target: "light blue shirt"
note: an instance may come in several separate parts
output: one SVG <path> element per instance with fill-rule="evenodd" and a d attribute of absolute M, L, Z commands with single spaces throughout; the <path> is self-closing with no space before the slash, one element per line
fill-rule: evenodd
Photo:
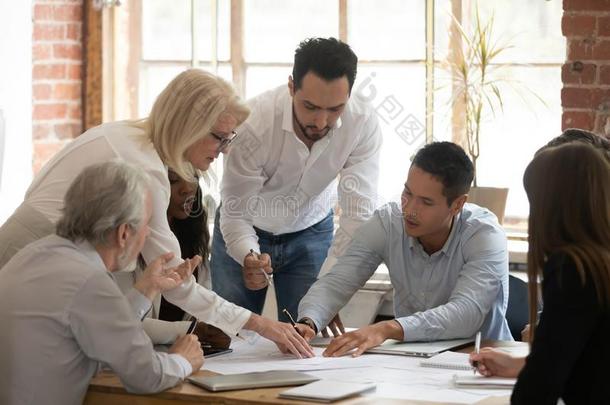
<path fill-rule="evenodd" d="M 394 292 L 394 310 L 396 319 L 403 328 L 405 341 L 424 341 L 470 337 L 480 330 L 484 339 L 513 340 L 505 318 L 508 296 L 508 257 L 506 236 L 494 215 L 487 210 L 472 204 L 465 204 L 460 214 L 455 217 L 450 234 L 442 249 L 431 255 L 427 254 L 417 239 L 407 235 L 404 229 L 402 211 L 398 204 L 390 203 L 376 211 L 373 217 L 360 227 L 346 253 L 340 257 L 331 270 L 313 285 L 299 305 L 299 318 L 307 317 L 313 320 L 318 328 L 326 324 L 346 304 L 354 293 L 365 284 L 382 262 L 387 265 Z"/>

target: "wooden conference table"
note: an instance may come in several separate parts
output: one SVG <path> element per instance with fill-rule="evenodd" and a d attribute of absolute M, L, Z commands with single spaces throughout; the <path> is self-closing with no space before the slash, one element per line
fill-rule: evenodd
<path fill-rule="evenodd" d="M 287 387 L 254 389 L 214 393 L 185 382 L 173 388 L 154 395 L 137 395 L 127 393 L 118 378 L 112 372 L 103 372 L 93 378 L 84 401 L 84 405 L 179 405 L 204 404 L 239 405 L 252 404 L 317 404 L 313 402 L 279 399 L 277 395 Z M 352 399 L 334 402 L 334 404 L 347 405 L 390 405 L 396 404 L 413 405 L 452 404 L 445 402 L 416 401 L 396 399 L 384 399 L 373 397 L 356 397 Z M 511 342 L 489 341 L 483 342 L 482 346 L 495 347 L 522 346 L 527 344 L 520 342 Z M 510 403 L 508 397 L 495 397 L 480 401 L 476 405 L 497 405 Z M 204 370 L 197 373 L 199 375 L 214 375 L 214 372 Z M 464 352 L 472 352 L 473 346 L 460 350 Z"/>

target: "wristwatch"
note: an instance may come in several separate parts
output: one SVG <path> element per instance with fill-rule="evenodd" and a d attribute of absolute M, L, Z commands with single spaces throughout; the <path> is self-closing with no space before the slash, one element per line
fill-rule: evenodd
<path fill-rule="evenodd" d="M 297 323 L 306 325 L 309 326 L 317 335 L 318 331 L 317 328 L 314 322 L 309 318 L 302 318 L 298 320 Z"/>

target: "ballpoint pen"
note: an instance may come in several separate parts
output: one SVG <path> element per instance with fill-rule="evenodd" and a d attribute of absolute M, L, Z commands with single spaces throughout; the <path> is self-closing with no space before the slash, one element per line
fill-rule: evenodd
<path fill-rule="evenodd" d="M 262 272 L 266 279 L 269 285 L 273 285 L 272 279 L 270 275 L 262 268 L 260 268 L 261 273 Z M 250 253 L 256 257 L 258 259 L 259 259 L 259 255 L 252 249 L 250 249 Z"/>
<path fill-rule="evenodd" d="M 481 331 L 477 332 L 475 339 L 475 353 L 478 354 L 480 353 L 480 347 L 481 335 Z M 473 370 L 474 374 L 476 374 L 478 366 L 478 361 L 474 361 L 472 362 Z"/>
<path fill-rule="evenodd" d="M 298 333 L 298 330 L 296 326 L 296 323 L 293 318 L 289 312 L 285 307 L 282 311 L 285 315 L 286 314 L 289 319 L 291 324 L 295 329 Z"/>

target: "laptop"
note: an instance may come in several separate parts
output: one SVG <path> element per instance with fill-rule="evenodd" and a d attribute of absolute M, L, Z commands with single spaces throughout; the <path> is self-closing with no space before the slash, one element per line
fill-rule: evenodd
<path fill-rule="evenodd" d="M 254 372 L 226 375 L 204 376 L 191 376 L 187 378 L 189 382 L 213 392 L 257 388 L 299 385 L 303 385 L 320 379 L 302 372 L 289 370 L 275 370 L 277 371 Z"/>
<path fill-rule="evenodd" d="M 468 338 L 466 339 L 460 339 L 425 342 L 403 342 L 391 339 L 378 346 L 368 349 L 365 353 L 381 354 L 400 355 L 429 358 L 447 350 L 454 350 L 462 348 L 471 344 L 474 342 L 474 338 Z"/>

